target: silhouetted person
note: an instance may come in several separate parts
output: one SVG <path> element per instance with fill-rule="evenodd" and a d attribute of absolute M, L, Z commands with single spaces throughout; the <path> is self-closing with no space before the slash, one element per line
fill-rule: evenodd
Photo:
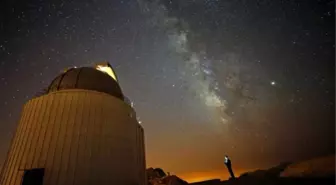
<path fill-rule="evenodd" d="M 231 162 L 231 161 L 227 155 L 225 155 L 224 162 L 226 166 L 227 167 L 231 177 L 231 179 L 235 179 L 235 177 L 232 169 Z"/>

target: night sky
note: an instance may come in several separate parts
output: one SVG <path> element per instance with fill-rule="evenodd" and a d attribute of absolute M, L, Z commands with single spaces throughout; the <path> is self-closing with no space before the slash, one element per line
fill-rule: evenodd
<path fill-rule="evenodd" d="M 228 174 L 223 163 L 225 154 L 230 155 L 234 169 L 239 173 L 246 170 L 269 167 L 284 161 L 296 161 L 335 153 L 335 97 L 335 1 L 321 0 L 309 1 L 291 0 L 260 0 L 256 1 L 244 0 L 120 0 L 58 1 L 29 0 L 1 2 L 0 9 L 0 167 L 3 162 L 23 104 L 44 87 L 65 68 L 76 66 L 85 66 L 108 60 L 117 72 L 122 90 L 134 103 L 137 114 L 145 130 L 147 167 L 158 167 L 191 181 L 197 177 L 219 177 L 226 178 Z"/>

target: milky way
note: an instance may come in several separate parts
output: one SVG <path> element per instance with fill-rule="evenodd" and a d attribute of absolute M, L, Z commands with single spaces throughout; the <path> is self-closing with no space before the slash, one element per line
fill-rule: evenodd
<path fill-rule="evenodd" d="M 334 1 L 278 1 L 268 0 L 260 1 L 234 0 L 230 1 L 218 0 L 117 0 L 63 1 L 47 2 L 28 0 L 21 4 L 16 2 L 1 4 L 0 20 L 0 164 L 5 158 L 6 152 L 23 104 L 48 85 L 53 78 L 66 68 L 92 65 L 97 62 L 108 61 L 115 68 L 122 91 L 134 104 L 135 111 L 145 130 L 147 165 L 164 169 L 179 174 L 201 171 L 219 170 L 224 176 L 223 154 L 229 154 L 236 168 L 242 170 L 273 165 L 286 160 L 297 160 L 327 154 L 334 151 L 334 84 L 335 20 Z"/>
<path fill-rule="evenodd" d="M 167 44 L 171 47 L 172 51 L 176 55 L 180 56 L 181 64 L 179 64 L 179 73 L 176 75 L 180 75 L 181 79 L 186 81 L 185 88 L 189 89 L 190 93 L 197 97 L 198 101 L 205 106 L 205 111 L 207 114 L 209 123 L 229 123 L 232 121 L 231 117 L 235 115 L 235 112 L 239 112 L 239 108 L 244 107 L 248 100 L 256 100 L 252 96 L 248 95 L 249 91 L 241 82 L 239 74 L 243 67 L 238 63 L 236 58 L 231 54 L 231 58 L 223 51 L 226 56 L 222 56 L 223 59 L 219 61 L 214 61 L 209 59 L 205 49 L 198 51 L 193 51 L 190 47 L 189 39 L 193 38 L 194 30 L 190 30 L 188 27 L 188 23 L 176 17 L 168 15 L 169 13 L 165 5 L 159 1 L 153 1 L 151 2 L 138 0 L 142 12 L 148 15 L 150 19 L 148 23 L 152 26 L 165 30 L 166 33 L 169 40 Z M 224 80 L 222 80 L 224 86 L 219 87 L 216 77 L 216 73 L 220 73 Z M 232 97 L 232 107 L 227 101 L 228 92 L 225 98 L 225 91 L 229 91 L 236 97 Z M 215 73 L 213 63 L 217 62 L 217 68 L 222 70 Z M 209 0 L 208 5 L 214 6 Z M 243 72 L 251 72 L 249 70 Z M 221 96 L 221 91 L 224 92 Z M 247 100 L 242 102 L 241 100 Z"/>

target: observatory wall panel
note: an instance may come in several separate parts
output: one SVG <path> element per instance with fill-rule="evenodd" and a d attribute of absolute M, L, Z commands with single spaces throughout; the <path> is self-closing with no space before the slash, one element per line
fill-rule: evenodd
<path fill-rule="evenodd" d="M 39 168 L 45 168 L 43 180 L 45 185 L 79 185 L 98 184 L 102 185 L 113 184 L 133 185 L 138 184 L 145 184 L 145 164 L 144 139 L 143 130 L 134 116 L 134 111 L 130 106 L 120 99 L 108 94 L 86 90 L 62 90 L 45 95 L 28 101 L 25 105 L 5 163 L 0 181 L 1 185 L 20 185 L 22 180 L 24 170 Z"/>

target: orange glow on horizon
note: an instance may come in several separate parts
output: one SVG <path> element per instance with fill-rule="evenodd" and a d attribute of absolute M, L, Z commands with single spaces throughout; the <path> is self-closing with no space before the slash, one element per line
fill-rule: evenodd
<path fill-rule="evenodd" d="M 229 172 L 225 169 L 222 169 L 218 170 L 208 171 L 198 172 L 194 172 L 178 174 L 176 175 L 189 183 L 204 181 L 209 180 L 217 179 L 224 180 L 228 180 L 229 178 Z M 250 170 L 235 170 L 235 176 L 238 177 L 242 174 L 246 172 L 256 170 L 254 169 Z"/>

